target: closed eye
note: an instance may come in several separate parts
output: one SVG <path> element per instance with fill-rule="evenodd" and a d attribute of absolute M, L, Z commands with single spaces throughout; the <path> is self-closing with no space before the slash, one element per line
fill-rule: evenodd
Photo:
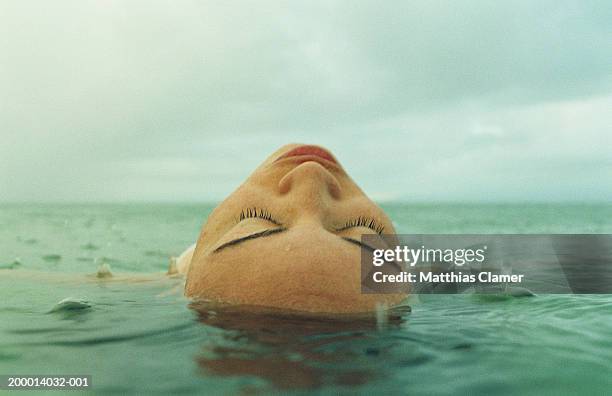
<path fill-rule="evenodd" d="M 281 227 L 279 228 L 271 229 L 259 232 L 242 237 L 232 240 L 221 245 L 212 252 L 215 253 L 225 248 L 253 239 L 270 236 L 287 230 L 285 229 L 287 228 Z"/>
<path fill-rule="evenodd" d="M 280 227 L 278 228 L 270 229 L 252 234 L 229 241 L 221 245 L 214 250 L 213 253 L 216 253 L 228 247 L 234 246 L 246 241 L 270 236 L 276 234 L 286 231 L 288 228 Z M 339 237 L 343 240 L 350 243 L 358 246 L 372 252 L 376 249 L 358 240 L 346 237 Z"/>
<path fill-rule="evenodd" d="M 349 220 L 346 224 L 341 227 L 336 229 L 337 232 L 343 231 L 351 228 L 362 227 L 370 228 L 374 231 L 379 234 L 383 234 L 384 230 L 384 226 L 380 224 L 375 220 L 371 218 L 361 216 L 354 219 Z"/>

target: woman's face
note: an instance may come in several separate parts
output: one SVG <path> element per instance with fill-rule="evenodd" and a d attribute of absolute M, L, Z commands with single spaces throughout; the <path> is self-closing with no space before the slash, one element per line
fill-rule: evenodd
<path fill-rule="evenodd" d="M 255 305 L 314 312 L 361 312 L 373 310 L 377 303 L 398 303 L 404 295 L 361 294 L 360 240 L 361 234 L 394 233 L 393 225 L 383 211 L 369 199 L 350 178 L 332 155 L 321 147 L 292 144 L 283 147 L 266 159 L 245 182 L 212 212 L 200 235 L 187 276 L 186 295 L 234 304 Z"/>

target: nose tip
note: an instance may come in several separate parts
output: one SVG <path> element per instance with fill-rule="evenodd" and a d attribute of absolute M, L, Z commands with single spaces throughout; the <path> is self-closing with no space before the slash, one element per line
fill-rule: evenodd
<path fill-rule="evenodd" d="M 327 195 L 334 199 L 340 198 L 341 190 L 338 180 L 326 169 L 321 165 L 315 162 L 305 162 L 296 167 L 285 175 L 279 182 L 279 192 L 283 194 L 304 192 L 304 196 L 316 196 Z"/>

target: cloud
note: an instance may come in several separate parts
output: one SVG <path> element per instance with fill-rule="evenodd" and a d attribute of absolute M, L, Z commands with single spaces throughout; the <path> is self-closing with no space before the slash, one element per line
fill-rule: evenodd
<path fill-rule="evenodd" d="M 540 191 L 543 176 L 533 166 L 524 169 L 523 186 L 511 191 L 482 166 L 509 169 L 520 156 L 524 163 L 539 164 L 548 157 L 559 173 L 580 163 L 597 176 L 608 169 L 598 144 L 610 123 L 609 111 L 602 107 L 612 92 L 612 6 L 607 2 L 484 2 L 354 2 L 340 1 L 302 2 L 198 2 L 186 1 L 109 1 L 5 2 L 0 5 L 0 138 L 0 200 L 217 200 L 229 192 L 271 151 L 290 140 L 327 144 L 340 154 L 368 190 L 382 197 L 414 197 L 418 199 L 476 199 L 474 180 L 492 183 L 488 196 L 499 199 L 576 198 L 571 186 L 580 187 L 584 199 L 604 199 L 611 192 L 582 174 L 571 174 L 555 194 Z M 446 191 L 427 179 L 451 174 L 458 183 Z M 417 171 L 418 190 L 393 177 L 397 168 L 408 183 Z M 367 152 L 373 163 L 360 163 Z M 489 163 L 487 153 L 496 153 Z M 579 155 L 568 149 L 578 147 Z"/>

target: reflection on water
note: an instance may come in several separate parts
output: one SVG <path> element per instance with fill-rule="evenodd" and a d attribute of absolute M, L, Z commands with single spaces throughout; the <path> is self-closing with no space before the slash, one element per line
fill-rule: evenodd
<path fill-rule="evenodd" d="M 0 278 L 0 291 L 6 291 L 0 313 L 0 372 L 33 373 L 91 373 L 96 394 L 193 394 L 290 393 L 313 392 L 329 395 L 343 393 L 370 394 L 374 392 L 389 394 L 421 393 L 428 394 L 526 394 L 537 383 L 538 394 L 560 394 L 584 391 L 589 394 L 604 394 L 609 388 L 609 363 L 612 358 L 612 322 L 608 318 L 612 308 L 611 296 L 545 296 L 495 299 L 466 295 L 425 295 L 412 303 L 413 313 L 392 311 L 384 321 L 377 321 L 375 315 L 359 317 L 309 317 L 242 307 L 222 307 L 187 302 L 179 293 L 166 293 L 180 283 L 179 279 L 164 278 L 157 281 L 133 283 L 112 281 L 44 283 L 39 279 L 4 279 Z M 62 302 L 68 295 L 80 298 Z"/>
<path fill-rule="evenodd" d="M 228 344 L 205 344 L 196 359 L 203 375 L 238 376 L 253 376 L 264 380 L 277 389 L 313 389 L 324 385 L 359 386 L 385 375 L 384 362 L 380 357 L 381 351 L 392 347 L 393 343 L 387 339 L 379 337 L 380 323 L 374 315 L 334 317 L 308 316 L 248 307 L 217 307 L 200 302 L 189 305 L 197 314 L 198 320 L 203 324 L 224 330 L 224 337 Z M 406 306 L 388 311 L 383 332 L 391 332 L 400 328 L 410 309 Z"/>

